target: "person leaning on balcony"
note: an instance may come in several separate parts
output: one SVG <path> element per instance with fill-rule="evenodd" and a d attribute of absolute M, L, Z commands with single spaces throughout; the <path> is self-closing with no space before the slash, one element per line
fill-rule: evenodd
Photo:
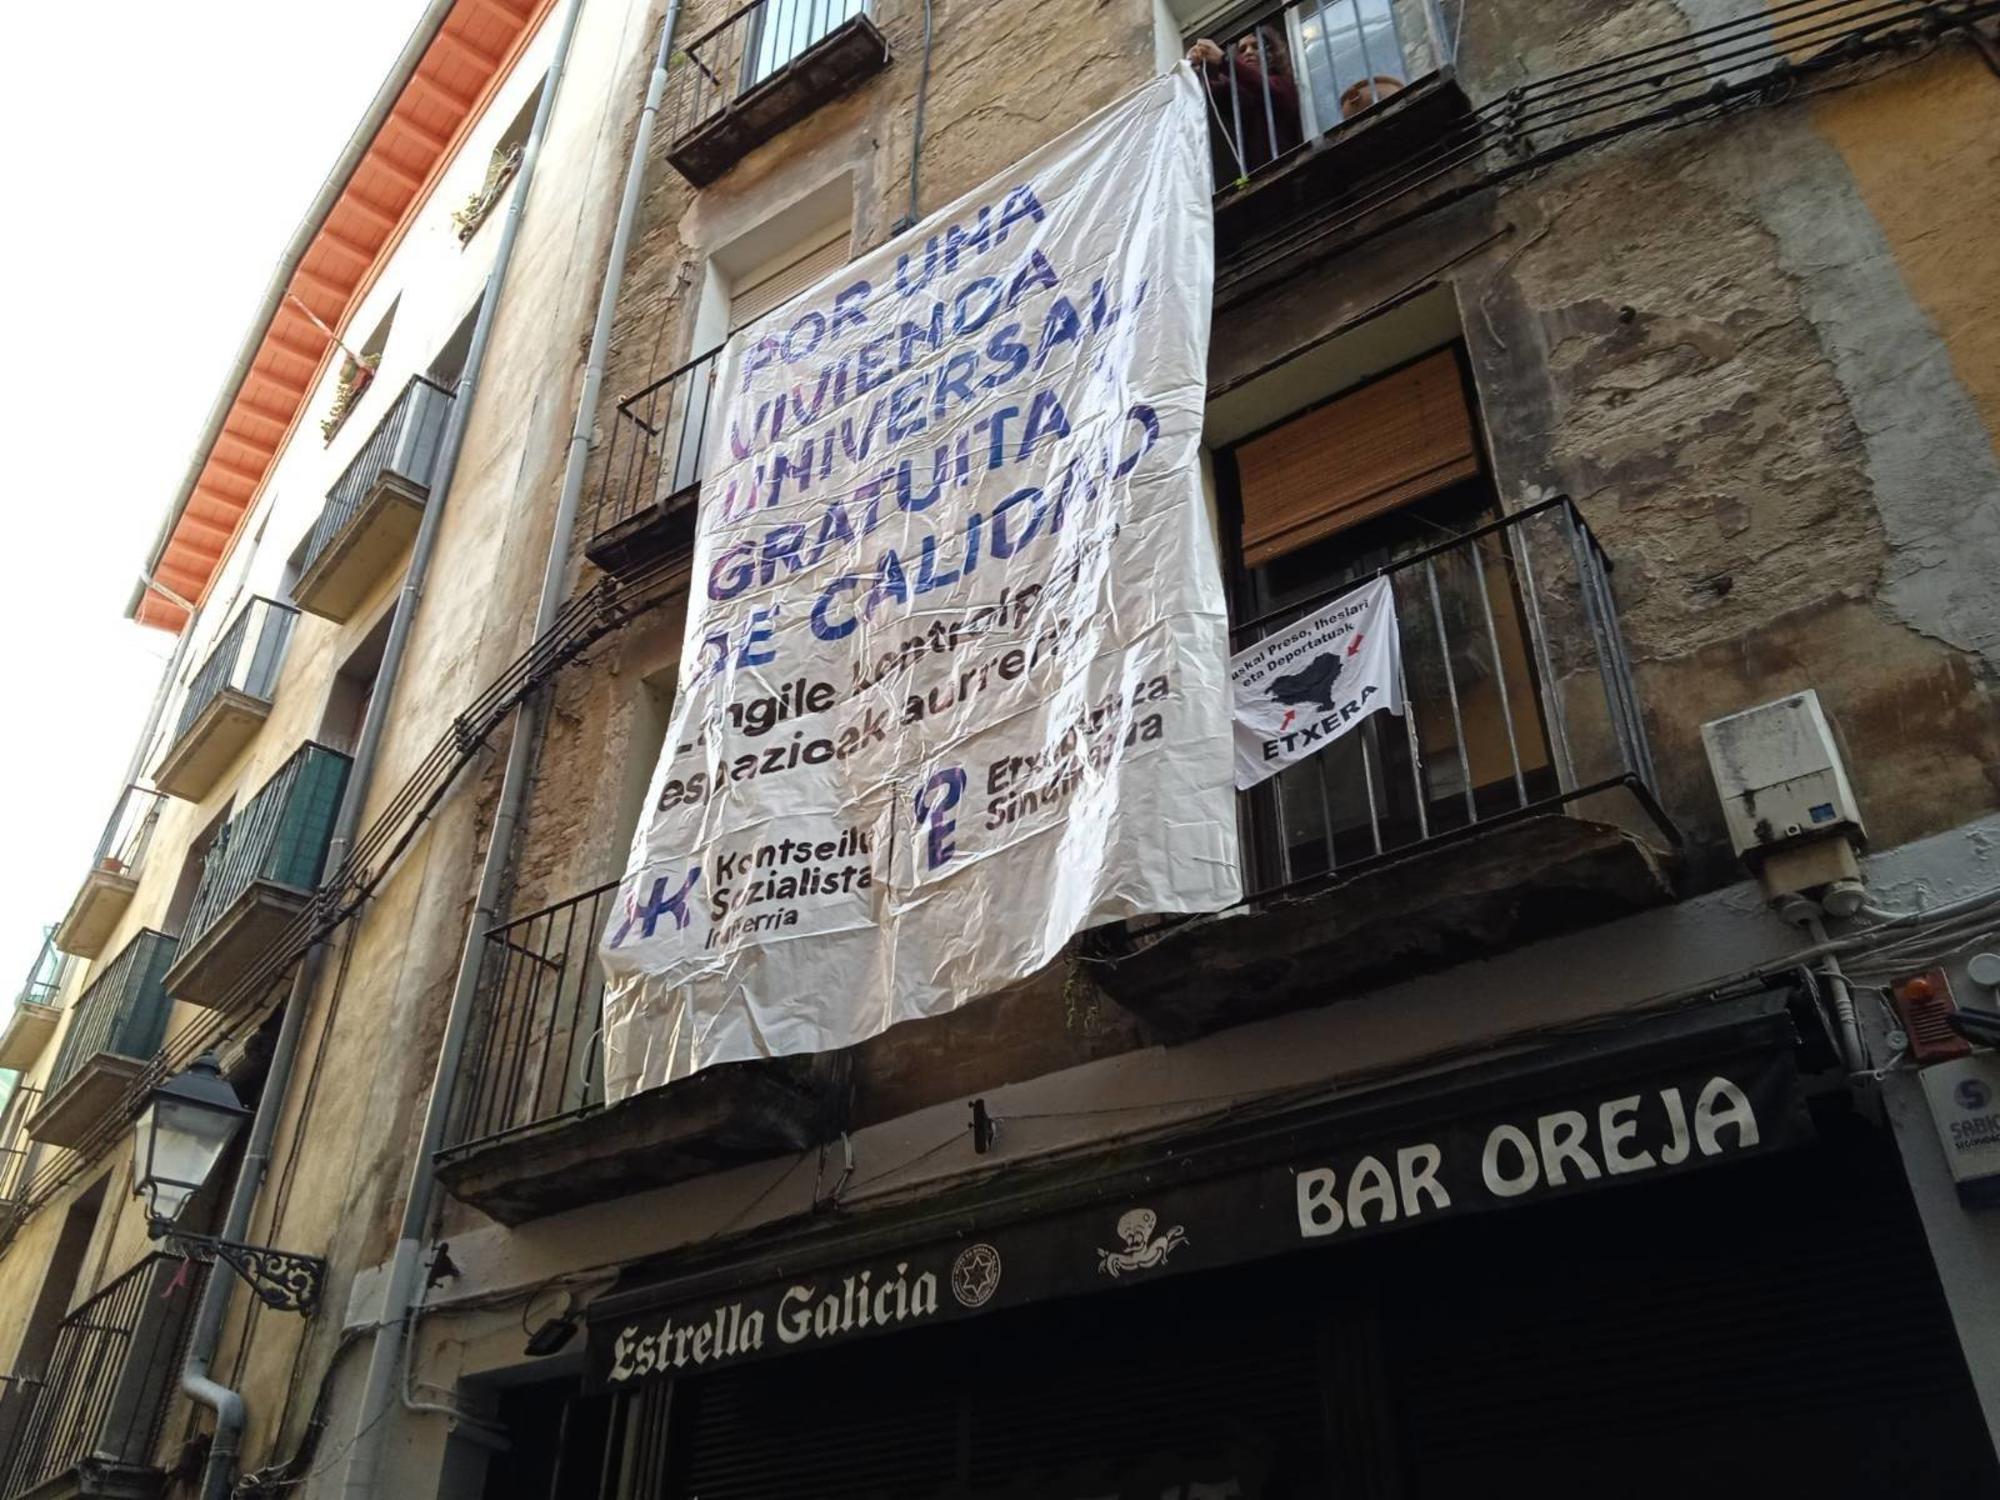
<path fill-rule="evenodd" d="M 1203 74 L 1222 135 L 1227 138 L 1217 160 L 1218 183 L 1254 172 L 1299 145 L 1303 138 L 1298 91 L 1287 46 L 1275 28 L 1261 25 L 1237 40 L 1232 56 L 1213 40 L 1204 37 L 1191 45 L 1186 58 Z"/>

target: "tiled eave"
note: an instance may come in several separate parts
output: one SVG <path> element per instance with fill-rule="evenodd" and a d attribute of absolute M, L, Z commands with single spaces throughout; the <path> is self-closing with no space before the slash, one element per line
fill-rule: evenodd
<path fill-rule="evenodd" d="M 332 341 L 315 322 L 342 331 L 496 90 L 555 0 L 459 0 L 440 28 L 289 279 L 289 293 L 263 330 L 258 350 L 184 504 L 174 518 L 131 613 L 139 623 L 178 632 L 203 598 L 286 441 L 303 416 L 332 352 Z"/>

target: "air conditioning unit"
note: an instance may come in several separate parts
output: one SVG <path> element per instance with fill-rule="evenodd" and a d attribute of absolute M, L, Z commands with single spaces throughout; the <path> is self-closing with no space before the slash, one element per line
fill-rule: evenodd
<path fill-rule="evenodd" d="M 1815 691 L 1808 690 L 1704 724 L 1702 736 L 1734 850 L 1763 882 L 1771 899 L 1819 889 L 1838 881 L 1859 879 L 1857 851 L 1866 833 L 1832 730 Z"/>

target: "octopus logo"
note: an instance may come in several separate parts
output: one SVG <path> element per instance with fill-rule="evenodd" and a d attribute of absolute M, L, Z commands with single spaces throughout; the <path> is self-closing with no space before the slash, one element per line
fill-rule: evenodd
<path fill-rule="evenodd" d="M 1172 1226 L 1165 1233 L 1154 1236 L 1158 1225 L 1158 1215 L 1147 1207 L 1129 1210 L 1118 1221 L 1116 1229 L 1124 1249 L 1115 1251 L 1100 1248 L 1097 1253 L 1099 1270 L 1115 1279 L 1123 1274 L 1164 1265 L 1174 1249 L 1187 1241 L 1184 1226 Z"/>
<path fill-rule="evenodd" d="M 983 1242 L 971 1245 L 962 1250 L 952 1265 L 949 1279 L 954 1296 L 961 1305 L 969 1309 L 981 1307 L 992 1297 L 1000 1282 L 1002 1267 L 999 1252 L 991 1245 Z"/>

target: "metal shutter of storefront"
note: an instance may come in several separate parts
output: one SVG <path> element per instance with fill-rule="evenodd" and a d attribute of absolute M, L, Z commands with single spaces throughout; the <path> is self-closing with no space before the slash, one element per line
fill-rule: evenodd
<path fill-rule="evenodd" d="M 1069 1472 L 1100 1458 L 1182 1443 L 1188 1453 L 1259 1444 L 1284 1449 L 1295 1469 L 1317 1463 L 1322 1417 L 1315 1320 L 1283 1295 L 1247 1311 L 1239 1305 L 1293 1279 L 1281 1270 L 1261 1284 L 1236 1271 L 1005 1314 L 926 1332 L 884 1337 L 820 1355 L 782 1358 L 681 1383 L 676 1409 L 677 1474 L 666 1492 L 682 1500 L 916 1499 L 1006 1487 L 1027 1473 Z"/>
<path fill-rule="evenodd" d="M 1671 1182 L 1498 1216 L 1455 1236 L 1414 1236 L 1386 1276 L 1395 1408 L 1404 1439 L 1406 1495 L 1507 1493 L 1530 1478 L 1547 1495 L 1617 1492 L 1621 1496 L 1770 1493 L 1941 1495 L 1980 1492 L 1982 1426 L 1924 1240 L 1886 1140 L 1855 1133 L 1844 1140 Z M 1965 1488 L 1925 1486 L 1926 1460 L 1963 1477 Z"/>

